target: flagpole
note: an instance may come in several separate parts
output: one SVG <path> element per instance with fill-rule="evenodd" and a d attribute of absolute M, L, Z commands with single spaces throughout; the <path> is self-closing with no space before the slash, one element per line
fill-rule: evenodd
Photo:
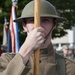
<path fill-rule="evenodd" d="M 8 26 L 9 22 L 8 24 L 6 17 L 5 16 L 4 21 L 3 34 L 3 42 L 1 46 L 1 48 L 5 53 L 7 49 L 7 43 L 8 31 Z"/>
<path fill-rule="evenodd" d="M 34 2 L 35 5 L 34 6 L 34 27 L 36 28 L 40 26 L 40 0 L 34 0 L 35 4 Z M 35 51 L 34 54 L 34 75 L 39 75 L 39 63 L 40 53 L 40 49 L 39 49 Z"/>
<path fill-rule="evenodd" d="M 18 1 L 19 0 L 12 0 L 12 5 L 17 5 Z"/>

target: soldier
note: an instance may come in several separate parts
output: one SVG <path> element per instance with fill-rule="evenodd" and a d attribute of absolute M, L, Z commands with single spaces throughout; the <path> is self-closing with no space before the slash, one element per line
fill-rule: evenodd
<path fill-rule="evenodd" d="M 74 48 L 71 46 L 63 46 L 62 49 L 64 57 L 67 57 L 71 59 L 74 59 Z"/>
<path fill-rule="evenodd" d="M 63 46 L 62 49 L 64 57 L 66 57 L 68 54 L 68 47 L 67 46 Z"/>
<path fill-rule="evenodd" d="M 75 75 L 74 73 L 75 73 L 74 67 L 75 69 L 75 63 L 72 61 L 67 59 L 69 63 L 70 62 L 72 65 L 72 67 L 70 66 L 71 69 L 68 70 L 67 67 L 69 67 L 68 65 L 65 69 L 65 65 L 66 61 L 65 63 L 66 58 L 63 57 L 57 54 L 55 56 L 55 54 L 51 41 L 51 34 L 53 29 L 54 29 L 56 22 L 63 22 L 65 19 L 59 16 L 58 15 L 58 14 L 55 8 L 52 4 L 45 0 L 41 0 L 41 10 L 40 27 L 34 29 L 34 1 L 29 2 L 24 8 L 22 12 L 21 17 L 18 18 L 14 21 L 22 21 L 24 30 L 27 32 L 27 36 L 26 39 L 21 47 L 19 51 L 19 53 L 15 54 L 9 54 L 7 53 L 2 55 L 0 59 L 0 75 L 33 75 L 33 61 L 36 61 L 33 58 L 33 52 L 39 48 L 40 48 L 40 61 L 39 59 L 40 67 L 40 75 Z M 68 71 L 66 71 L 67 68 Z M 66 73 L 68 72 L 69 74 Z M 63 65 L 60 65 L 61 64 Z"/>
<path fill-rule="evenodd" d="M 74 55 L 75 55 L 73 46 L 69 46 L 68 50 L 68 54 L 69 58 L 74 59 Z"/>

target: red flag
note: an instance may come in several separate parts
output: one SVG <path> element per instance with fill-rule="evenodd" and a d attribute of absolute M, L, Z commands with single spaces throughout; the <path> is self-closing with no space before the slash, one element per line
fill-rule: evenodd
<path fill-rule="evenodd" d="M 19 42 L 18 29 L 18 25 L 15 21 L 14 23 L 14 19 L 16 18 L 16 9 L 17 9 L 16 5 L 13 4 L 12 7 L 10 17 L 10 28 L 9 26 L 10 30 L 11 38 L 11 42 L 12 46 L 11 44 L 12 50 L 12 52 L 18 52 L 19 50 L 19 45 L 20 47 Z"/>

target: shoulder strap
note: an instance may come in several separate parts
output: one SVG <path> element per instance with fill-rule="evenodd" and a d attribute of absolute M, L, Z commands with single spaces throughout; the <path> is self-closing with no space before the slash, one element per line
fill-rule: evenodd
<path fill-rule="evenodd" d="M 66 67 L 65 62 L 65 58 L 57 53 L 55 55 L 56 59 L 57 65 L 56 64 L 57 75 L 66 75 Z"/>

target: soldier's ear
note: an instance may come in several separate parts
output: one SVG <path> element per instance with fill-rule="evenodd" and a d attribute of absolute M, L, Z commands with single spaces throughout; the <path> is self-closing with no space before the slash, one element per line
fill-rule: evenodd
<path fill-rule="evenodd" d="M 56 25 L 54 25 L 53 29 L 56 29 Z"/>
<path fill-rule="evenodd" d="M 54 24 L 53 29 L 57 28 L 56 27 L 56 19 L 54 19 L 53 22 Z"/>

